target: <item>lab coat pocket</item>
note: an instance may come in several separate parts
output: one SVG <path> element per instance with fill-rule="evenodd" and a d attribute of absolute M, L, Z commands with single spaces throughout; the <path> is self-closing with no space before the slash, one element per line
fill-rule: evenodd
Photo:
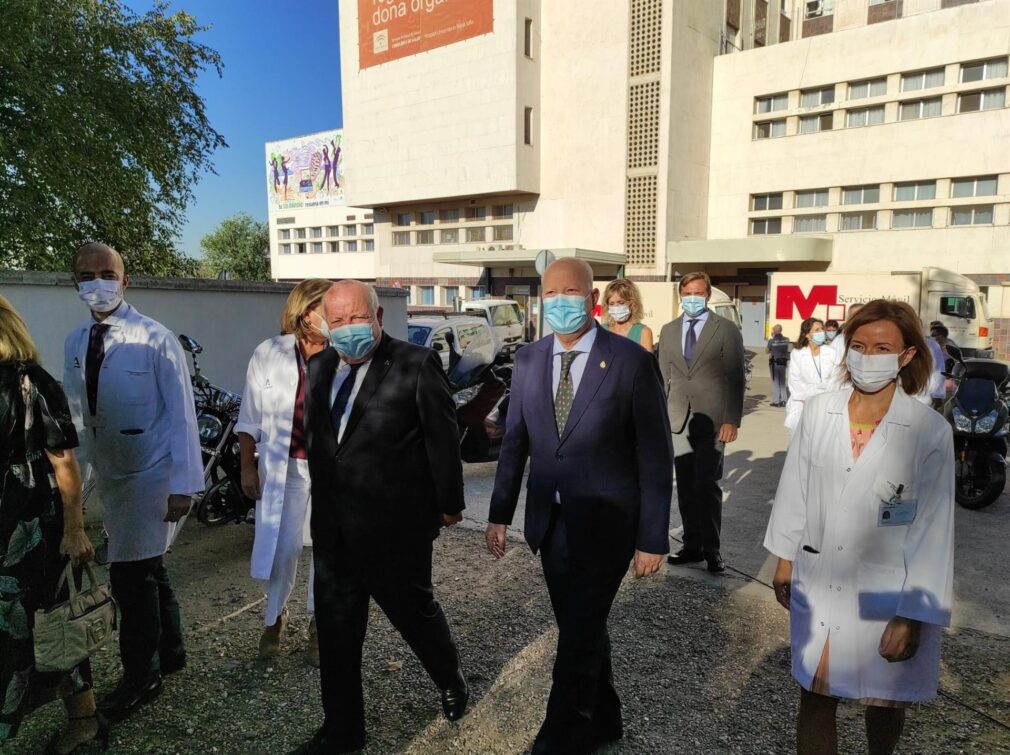
<path fill-rule="evenodd" d="M 131 369 L 123 369 L 118 376 L 117 384 L 117 399 L 124 403 L 133 405 L 142 404 L 151 400 L 153 377 L 149 370 Z"/>
<path fill-rule="evenodd" d="M 153 466 L 156 461 L 154 444 L 152 440 L 152 434 L 139 428 L 126 428 L 115 434 L 113 442 L 114 448 L 111 461 L 120 474 L 134 474 L 145 470 Z"/>

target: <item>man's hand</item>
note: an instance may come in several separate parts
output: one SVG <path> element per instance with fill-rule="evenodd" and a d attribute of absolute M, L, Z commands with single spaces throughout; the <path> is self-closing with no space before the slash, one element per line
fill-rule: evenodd
<path fill-rule="evenodd" d="M 793 566 L 792 562 L 784 559 L 779 558 L 778 562 L 773 580 L 773 586 L 776 599 L 787 611 L 790 610 L 791 590 L 791 582 Z"/>
<path fill-rule="evenodd" d="M 257 468 L 254 466 L 247 467 L 243 465 L 241 472 L 241 488 L 244 495 L 249 498 L 255 501 L 260 500 L 262 493 Z"/>
<path fill-rule="evenodd" d="M 919 647 L 921 630 L 921 622 L 903 617 L 895 617 L 889 621 L 882 635 L 878 650 L 879 654 L 889 662 L 899 662 L 911 659 L 916 653 Z"/>
<path fill-rule="evenodd" d="M 462 519 L 462 511 L 454 514 L 441 514 L 442 527 L 450 527 L 459 523 Z"/>
<path fill-rule="evenodd" d="M 654 554 L 636 550 L 634 554 L 634 566 L 636 579 L 650 576 L 656 573 L 662 564 L 665 556 L 661 554 Z"/>
<path fill-rule="evenodd" d="M 79 566 L 92 560 L 95 554 L 94 547 L 83 530 L 72 530 L 64 533 L 60 546 L 60 553 L 68 556 L 74 566 Z"/>
<path fill-rule="evenodd" d="M 168 499 L 167 511 L 164 522 L 177 522 L 189 513 L 192 503 L 191 495 L 171 494 Z"/>
<path fill-rule="evenodd" d="M 501 558 L 505 555 L 506 549 L 506 525 L 502 524 L 489 523 L 486 528 L 485 535 L 488 551 L 497 559 Z"/>
<path fill-rule="evenodd" d="M 721 426 L 719 434 L 719 441 L 723 443 L 731 443 L 737 440 L 738 430 L 736 425 L 730 423 L 726 423 Z"/>

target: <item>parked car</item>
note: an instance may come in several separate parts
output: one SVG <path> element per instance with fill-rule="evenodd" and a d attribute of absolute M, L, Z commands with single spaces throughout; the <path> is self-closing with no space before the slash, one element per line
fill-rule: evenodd
<path fill-rule="evenodd" d="M 408 340 L 412 343 L 434 349 L 440 354 L 445 371 L 452 385 L 465 383 L 470 372 L 479 366 L 493 363 L 497 350 L 497 343 L 488 322 L 480 316 L 456 315 L 421 315 L 408 317 Z"/>
<path fill-rule="evenodd" d="M 492 327 L 496 338 L 498 351 L 509 357 L 524 343 L 524 320 L 522 310 L 516 301 L 509 299 L 485 298 L 473 300 L 464 301 L 461 308 L 463 313 L 481 317 Z"/>

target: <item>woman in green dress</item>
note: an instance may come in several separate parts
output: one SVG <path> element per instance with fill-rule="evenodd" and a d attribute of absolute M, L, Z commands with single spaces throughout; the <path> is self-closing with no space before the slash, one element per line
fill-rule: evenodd
<path fill-rule="evenodd" d="M 604 308 L 602 323 L 607 330 L 628 338 L 638 344 L 651 354 L 654 344 L 654 336 L 652 330 L 641 321 L 643 311 L 641 295 L 637 286 L 630 280 L 621 278 L 610 282 L 605 289 L 603 300 Z"/>
<path fill-rule="evenodd" d="M 108 726 L 96 710 L 90 665 L 88 660 L 68 672 L 44 673 L 35 670 L 33 632 L 35 611 L 56 604 L 56 587 L 68 557 L 78 565 L 90 560 L 95 552 L 83 529 L 80 470 L 73 449 L 79 444 L 65 396 L 58 383 L 39 365 L 39 356 L 23 321 L 7 300 L 0 295 L 0 555 L 0 743 L 15 736 L 24 716 L 53 699 L 63 699 L 69 717 L 65 727 L 50 741 L 48 752 L 71 753 L 92 739 L 107 745 Z"/>

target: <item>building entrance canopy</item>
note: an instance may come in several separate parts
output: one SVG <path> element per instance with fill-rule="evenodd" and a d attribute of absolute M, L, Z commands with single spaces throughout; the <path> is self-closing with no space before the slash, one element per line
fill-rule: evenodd
<path fill-rule="evenodd" d="M 541 249 L 503 249 L 438 251 L 433 254 L 434 262 L 462 265 L 471 265 L 486 268 L 532 268 Z M 584 260 L 592 266 L 596 277 L 617 276 L 626 263 L 626 257 L 623 253 L 608 252 L 576 248 L 548 248 L 556 259 L 572 257 Z"/>
<path fill-rule="evenodd" d="M 686 271 L 693 266 L 720 265 L 725 266 L 824 270 L 831 263 L 833 254 L 833 242 L 831 238 L 812 236 L 770 236 L 741 239 L 724 239 L 669 242 L 667 246 L 667 264 Z"/>

